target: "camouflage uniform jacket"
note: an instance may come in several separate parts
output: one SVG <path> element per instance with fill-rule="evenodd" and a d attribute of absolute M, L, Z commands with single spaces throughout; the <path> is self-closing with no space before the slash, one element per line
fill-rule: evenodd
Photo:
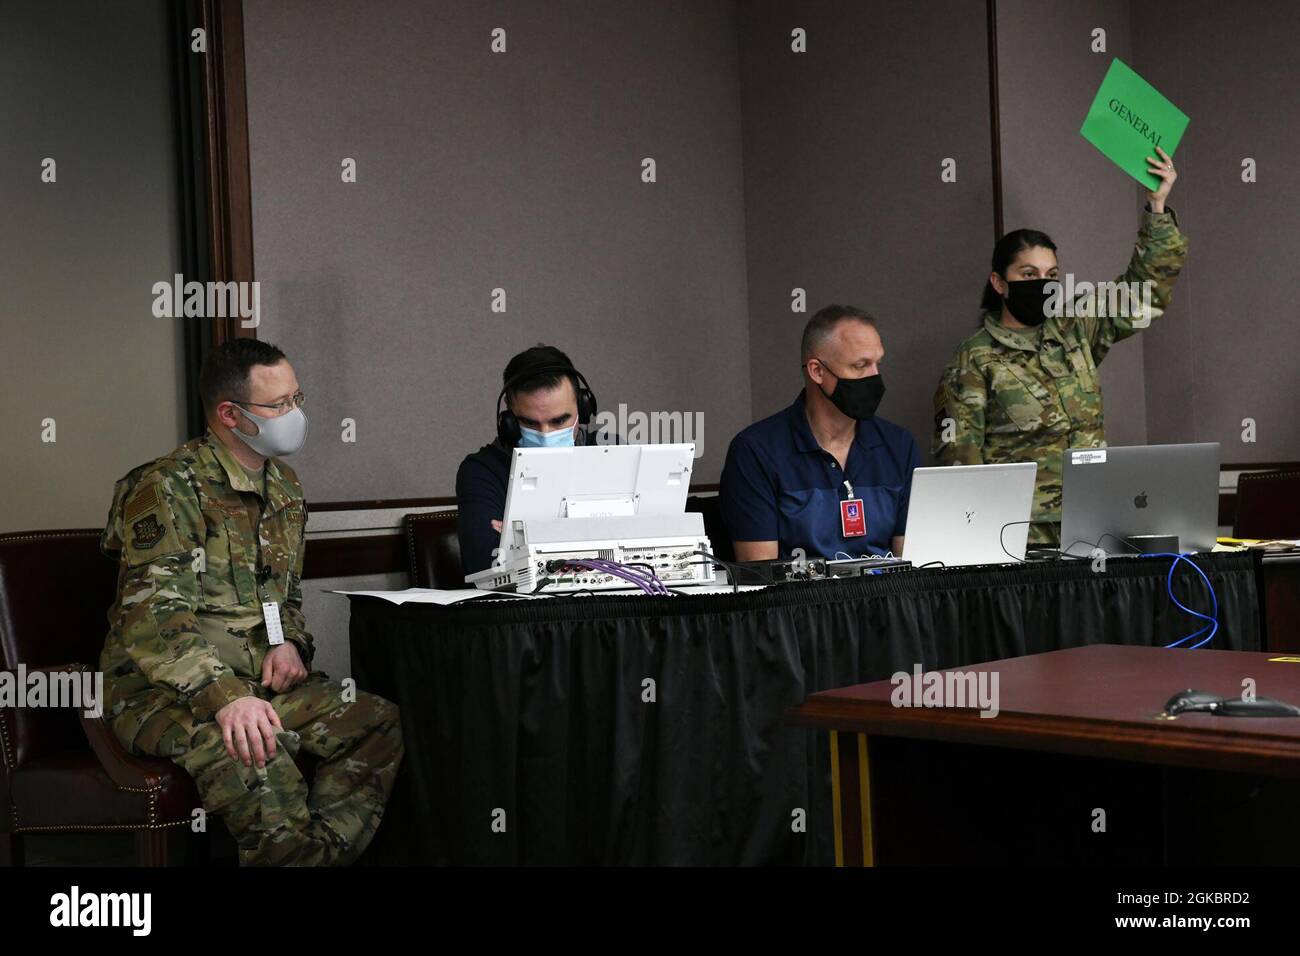
<path fill-rule="evenodd" d="M 305 666 L 310 668 L 314 645 L 305 625 L 300 587 L 306 514 L 302 490 L 294 471 L 274 457 L 264 465 L 264 491 L 219 439 L 210 432 L 155 461 L 138 467 L 118 482 L 100 549 L 119 560 L 118 599 L 109 612 L 109 631 L 100 664 L 105 683 L 105 710 L 120 739 L 129 744 L 150 716 L 176 703 L 188 707 L 197 720 L 209 720 L 228 702 L 254 694 L 268 646 L 261 601 L 278 601 L 285 640 L 295 643 Z"/>
<path fill-rule="evenodd" d="M 1134 253 L 1118 283 L 1153 281 L 1149 315 L 1134 304 L 1089 291 L 1073 301 L 1073 317 L 1050 318 L 1036 331 L 1005 328 L 998 313 L 986 313 L 981 330 L 962 343 L 942 374 L 934 400 L 935 430 L 932 452 L 944 465 L 1035 461 L 1038 466 L 1030 541 L 1055 544 L 1059 535 L 1063 452 L 1072 447 L 1101 447 L 1105 445 L 1102 402 L 1098 366 L 1114 343 L 1134 334 L 1162 315 L 1170 303 L 1172 286 L 1184 263 L 1188 244 L 1171 209 L 1159 215 L 1144 210 Z"/>

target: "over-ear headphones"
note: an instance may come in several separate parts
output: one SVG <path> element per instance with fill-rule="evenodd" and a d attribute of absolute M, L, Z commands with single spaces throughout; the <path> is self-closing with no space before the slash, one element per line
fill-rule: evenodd
<path fill-rule="evenodd" d="M 496 403 L 497 411 L 497 437 L 501 445 L 508 450 L 514 448 L 522 437 L 521 426 L 508 404 L 502 407 L 502 402 L 513 387 L 523 381 L 551 373 L 568 375 L 577 382 L 576 394 L 579 426 L 586 429 L 597 412 L 596 399 L 583 374 L 571 365 L 549 363 L 526 368 L 507 379 L 500 392 Z"/>

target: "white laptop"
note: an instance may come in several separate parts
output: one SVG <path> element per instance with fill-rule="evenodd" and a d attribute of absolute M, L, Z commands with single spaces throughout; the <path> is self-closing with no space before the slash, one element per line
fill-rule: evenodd
<path fill-rule="evenodd" d="M 1032 508 L 1037 468 L 1036 462 L 917 468 L 913 473 L 903 555 L 915 568 L 938 562 L 945 566 L 1007 563 L 1024 558 Z"/>

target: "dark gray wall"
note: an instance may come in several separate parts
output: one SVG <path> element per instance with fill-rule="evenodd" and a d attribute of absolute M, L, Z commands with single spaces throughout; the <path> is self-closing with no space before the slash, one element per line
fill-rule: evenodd
<path fill-rule="evenodd" d="M 1135 240 L 1145 191 L 1079 135 L 1079 129 L 1101 81 L 1114 56 L 1133 66 L 1129 0 L 1084 0 L 1054 5 L 1046 18 L 1041 0 L 998 0 L 999 93 L 1005 229 L 1036 228 L 1048 233 L 1057 245 L 1060 269 L 1088 282 L 1114 279 L 1126 268 Z M 1152 328 L 1114 348 L 1101 366 L 1107 442 L 1116 445 L 1144 444 L 1147 440 L 1146 399 L 1143 377 L 1143 349 L 1152 338 L 1177 340 L 1182 330 L 1167 328 L 1183 321 L 1182 301 L 1188 289 L 1180 283 L 1174 292 L 1175 304 Z M 1106 53 L 1092 53 L 1092 30 L 1106 30 Z M 1183 217 L 1183 183 L 1176 184 L 1170 203 Z M 1159 89 L 1161 80 L 1148 76 Z"/>
<path fill-rule="evenodd" d="M 1181 283 L 1177 333 L 1148 341 L 1145 361 L 1150 441 L 1210 440 L 1222 442 L 1225 462 L 1300 461 L 1300 377 L 1295 368 L 1300 349 L 1300 271 L 1296 266 L 1296 236 L 1300 234 L 1300 195 L 1296 175 L 1300 138 L 1297 116 L 1297 51 L 1300 47 L 1300 5 L 1280 0 L 1255 0 L 1234 7 L 1230 17 L 1221 3 L 1139 0 L 1132 5 L 1137 67 L 1190 116 L 1191 123 L 1176 157 L 1180 171 L 1177 205 L 1191 242 L 1189 263 Z M 1258 182 L 1243 184 L 1241 162 L 1249 156 L 1258 162 Z M 1242 442 L 1242 419 L 1257 422 L 1257 443 Z"/>
<path fill-rule="evenodd" d="M 993 238 L 985 15 L 983 4 L 957 1 L 916 6 L 883 2 L 754 2 L 740 5 L 741 60 L 753 414 L 758 419 L 789 403 L 801 387 L 799 337 L 810 314 L 832 302 L 853 304 L 876 314 L 887 354 L 881 368 L 888 388 L 880 414 L 909 428 L 928 456 L 933 418 L 933 394 L 945 361 L 977 324 L 979 295 Z M 941 183 L 941 163 L 947 156 L 957 160 L 957 182 Z M 808 53 L 791 52 L 791 30 L 807 30 Z M 807 290 L 808 312 L 791 312 L 791 289 Z"/>
<path fill-rule="evenodd" d="M 178 267 L 178 214 L 167 5 L 161 0 L 108 5 L 94 0 L 62 0 L 59 4 L 8 0 L 0 5 L 0 308 L 0 531 L 103 525 L 115 480 L 135 465 L 169 451 L 184 437 L 180 320 L 154 318 L 152 284 L 170 280 Z M 41 162 L 48 156 L 57 162 L 57 182 L 41 182 Z M 41 421 L 55 419 L 57 441 L 42 443 Z"/>
<path fill-rule="evenodd" d="M 830 301 L 855 303 L 881 316 L 889 391 L 883 411 L 929 445 L 935 378 L 956 344 L 973 329 L 992 239 L 984 5 L 956 0 L 917 7 L 867 2 L 447 3 L 443 5 L 247 2 L 255 237 L 265 320 L 260 334 L 289 348 L 312 399 L 313 439 L 302 460 L 316 499 L 448 494 L 457 461 L 489 435 L 498 370 L 507 354 L 543 339 L 563 346 L 590 375 L 604 406 L 706 412 L 705 457 L 697 479 L 715 478 L 726 443 L 739 427 L 786 404 L 798 388 L 797 338 L 808 313 Z M 1144 193 L 1077 134 L 1084 112 L 1113 55 L 1127 60 L 1193 115 L 1172 203 L 1192 241 L 1191 261 L 1160 324 L 1114 350 L 1102 368 L 1111 444 L 1211 439 L 1238 443 L 1243 416 L 1260 422 L 1260 443 L 1225 452 L 1225 460 L 1300 458 L 1296 426 L 1282 417 L 1292 400 L 1296 278 L 1279 241 L 1300 214 L 1279 169 L 1299 144 L 1286 122 L 1264 133 L 1263 117 L 1290 115 L 1289 63 L 1296 16 L 1285 4 L 1262 4 L 1228 33 L 1211 6 L 1095 0 L 1053 7 L 1050 18 L 1031 0 L 1000 0 L 999 21 L 1005 228 L 1041 227 L 1060 243 L 1062 266 L 1084 280 L 1115 277 L 1130 255 Z M 1262 159 L 1263 181 L 1244 187 L 1238 177 L 1242 155 Z M 491 55 L 487 35 L 497 25 L 509 30 L 510 53 Z M 506 316 L 488 310 L 489 290 L 501 285 L 511 297 Z M 360 183 L 339 183 L 341 157 L 359 160 Z M 641 157 L 658 160 L 660 183 L 639 182 Z M 357 419 L 357 445 L 338 441 L 341 418 Z M 790 52 L 790 30 L 808 31 L 809 53 Z M 807 289 L 809 312 L 791 313 L 790 290 Z M 957 183 L 940 182 L 940 161 L 957 159 Z M 1092 29 L 1107 30 L 1107 51 L 1091 52 Z M 1245 335 L 1222 318 L 1238 313 Z"/>
<path fill-rule="evenodd" d="M 605 409 L 704 411 L 703 456 L 695 480 L 716 480 L 728 439 L 751 418 L 735 5 L 731 2 L 421 2 L 355 3 L 245 0 L 245 14 L 256 274 L 262 285 L 262 337 L 287 349 L 308 395 L 312 434 L 299 466 L 315 500 L 364 499 L 450 494 L 461 457 L 491 438 L 501 370 L 510 354 L 541 341 L 561 346 L 587 375 Z M 490 30 L 505 27 L 508 53 L 490 53 Z M 339 181 L 344 156 L 358 160 L 358 183 Z M 508 313 L 489 310 L 491 289 L 507 290 Z M 339 422 L 355 418 L 357 443 L 341 443 Z M 658 182 L 641 182 L 642 158 L 656 159 Z"/>

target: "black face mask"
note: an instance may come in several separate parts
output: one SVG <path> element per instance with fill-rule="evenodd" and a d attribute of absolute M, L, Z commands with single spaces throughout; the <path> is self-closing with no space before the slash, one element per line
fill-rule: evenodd
<path fill-rule="evenodd" d="M 878 374 L 861 378 L 849 379 L 837 376 L 837 383 L 832 393 L 826 396 L 843 414 L 858 420 L 870 420 L 876 412 L 885 390 L 881 376 Z M 823 368 L 830 369 L 825 362 L 818 359 Z"/>
<path fill-rule="evenodd" d="M 1025 325 L 1032 327 L 1040 326 L 1048 319 L 1045 308 L 1050 295 L 1045 288 L 1049 282 L 1060 281 L 1055 279 L 1031 279 L 1007 282 L 1008 292 L 1004 299 L 1012 316 Z"/>

